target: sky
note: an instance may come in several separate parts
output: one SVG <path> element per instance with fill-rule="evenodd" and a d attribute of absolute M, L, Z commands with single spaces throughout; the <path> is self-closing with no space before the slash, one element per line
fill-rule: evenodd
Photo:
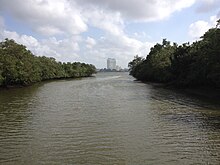
<path fill-rule="evenodd" d="M 106 68 L 107 58 L 115 58 L 119 66 L 126 68 L 129 62 L 133 59 L 135 55 L 146 57 L 153 45 L 157 43 L 161 43 L 164 38 L 168 40 L 179 44 L 196 41 L 210 28 L 215 27 L 217 19 L 220 19 L 220 0 L 0 0 L 0 42 L 6 38 L 13 39 L 17 42 L 24 45 L 36 55 L 41 56 L 54 57 L 57 61 L 68 62 L 73 62 L 77 61 L 92 64 L 99 68 Z"/>

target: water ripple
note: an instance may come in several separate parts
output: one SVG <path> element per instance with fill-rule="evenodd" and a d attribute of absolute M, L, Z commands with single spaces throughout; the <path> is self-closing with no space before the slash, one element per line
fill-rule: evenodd
<path fill-rule="evenodd" d="M 70 164 L 93 165 L 98 164 L 105 165 L 162 164 L 209 164 L 218 165 L 220 161 L 220 107 L 183 94 L 172 90 L 160 88 L 155 88 L 154 86 L 137 82 L 125 73 L 102 73 L 93 78 L 87 78 L 79 80 L 63 81 L 55 81 L 36 85 L 31 87 L 0 91 L 0 164 Z"/>

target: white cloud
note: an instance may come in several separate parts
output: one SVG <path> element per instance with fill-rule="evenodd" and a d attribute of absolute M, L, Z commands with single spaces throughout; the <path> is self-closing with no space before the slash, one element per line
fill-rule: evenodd
<path fill-rule="evenodd" d="M 51 36 L 60 34 L 64 34 L 64 32 L 59 29 L 59 28 L 48 25 L 44 25 L 46 26 L 38 27 L 37 26 L 36 31 L 46 36 Z"/>
<path fill-rule="evenodd" d="M 189 26 L 189 35 L 193 40 L 197 40 L 202 36 L 203 36 L 204 33 L 209 29 L 213 27 L 215 27 L 217 19 L 217 16 L 212 16 L 209 21 L 206 21 L 200 20 L 193 23 Z"/>
<path fill-rule="evenodd" d="M 186 8 L 192 6 L 195 2 L 195 0 L 168 0 L 164 1 L 158 0 L 129 0 L 74 0 L 80 5 L 88 8 L 91 10 L 95 8 L 99 8 L 107 10 L 113 12 L 119 12 L 122 16 L 124 18 L 128 20 L 137 21 L 151 21 L 160 20 L 169 17 L 173 12 L 183 10 L 181 9 Z"/>
<path fill-rule="evenodd" d="M 72 38 L 67 38 L 59 40 L 58 41 L 55 37 L 51 37 L 53 38 L 45 39 L 42 42 L 43 44 L 48 46 L 54 50 L 59 55 L 58 59 L 62 61 L 68 61 L 68 57 L 70 61 L 75 59 L 75 60 L 79 57 L 76 53 L 80 51 L 80 48 L 78 42 L 80 42 L 81 38 L 80 37 Z"/>
<path fill-rule="evenodd" d="M 70 5 L 70 3 L 66 0 L 9 0 L 11 1 L 5 0 L 1 0 L 0 5 L 0 11 L 6 11 L 13 15 L 16 19 L 26 23 L 34 30 L 43 34 L 44 35 L 53 35 L 65 33 L 72 34 L 79 34 L 87 30 L 87 26 L 83 19 L 80 12 L 77 8 L 77 6 Z"/>
<path fill-rule="evenodd" d="M 194 39 L 199 39 L 210 27 L 211 29 L 211 27 L 208 22 L 200 20 L 200 21 L 195 22 L 190 25 L 189 28 L 189 33 L 190 37 Z"/>
<path fill-rule="evenodd" d="M 54 37 L 48 38 L 49 39 L 38 40 L 32 36 L 23 35 L 19 35 L 18 33 L 5 30 L 1 30 L 0 33 L 0 39 L 2 40 L 6 38 L 13 39 L 18 43 L 25 45 L 27 48 L 33 52 L 33 54 L 42 56 L 53 57 L 57 59 L 59 61 L 79 61 L 80 59 L 79 55 L 77 53 L 80 49 L 78 43 L 79 42 L 81 41 L 81 37 L 76 36 L 71 38 L 66 39 L 58 40 Z"/>
<path fill-rule="evenodd" d="M 119 35 L 124 32 L 123 31 L 124 23 L 119 12 L 114 13 L 102 10 L 103 9 L 94 8 L 96 9 L 89 9 L 84 12 L 85 17 L 89 20 L 88 23 L 89 25 L 103 30 L 107 32 L 112 34 L 113 35 Z"/>
<path fill-rule="evenodd" d="M 87 48 L 91 49 L 95 46 L 93 45 L 96 45 L 96 43 L 95 39 L 91 38 L 92 37 L 87 37 L 86 42 L 86 46 Z"/>
<path fill-rule="evenodd" d="M 18 33 L 5 30 L 1 30 L 3 31 L 0 31 L 0 39 L 2 40 L 6 38 L 13 39 L 18 43 L 21 44 L 25 45 L 27 48 L 33 52 L 33 54 L 38 55 L 52 56 L 53 55 L 54 57 L 58 57 L 58 53 L 57 53 L 49 47 L 48 46 L 41 43 L 35 38 L 32 36 L 23 35 L 19 35 Z"/>

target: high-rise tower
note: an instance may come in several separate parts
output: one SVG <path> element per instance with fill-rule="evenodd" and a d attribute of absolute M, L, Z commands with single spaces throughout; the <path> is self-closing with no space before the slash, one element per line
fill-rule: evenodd
<path fill-rule="evenodd" d="M 113 58 L 108 58 L 107 61 L 107 69 L 112 69 L 110 70 L 116 69 L 116 60 Z"/>

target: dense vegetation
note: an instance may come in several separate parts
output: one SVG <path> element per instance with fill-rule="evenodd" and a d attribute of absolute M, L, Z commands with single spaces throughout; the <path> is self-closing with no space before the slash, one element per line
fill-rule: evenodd
<path fill-rule="evenodd" d="M 149 53 L 145 59 L 141 57 L 135 56 L 134 60 L 128 64 L 130 70 L 130 74 L 139 80 L 144 81 L 159 82 L 171 84 L 177 86 L 185 87 L 204 86 L 211 86 L 216 88 L 220 88 L 220 29 L 218 28 L 219 20 L 216 28 L 209 29 L 206 33 L 202 36 L 200 41 L 197 41 L 191 44 L 187 43 L 178 46 L 176 43 L 171 44 L 170 42 L 164 39 L 161 45 L 157 43 L 154 47 L 152 47 Z"/>
<path fill-rule="evenodd" d="M 45 80 L 53 79 L 70 78 L 86 77 L 91 75 L 97 71 L 94 65 L 76 62 L 72 63 L 69 62 L 65 63 L 58 62 L 53 58 L 49 58 L 44 56 L 40 57 L 34 55 L 23 45 L 17 44 L 14 40 L 4 39 L 6 40 L 0 43 L 0 86 L 27 85 Z"/>

